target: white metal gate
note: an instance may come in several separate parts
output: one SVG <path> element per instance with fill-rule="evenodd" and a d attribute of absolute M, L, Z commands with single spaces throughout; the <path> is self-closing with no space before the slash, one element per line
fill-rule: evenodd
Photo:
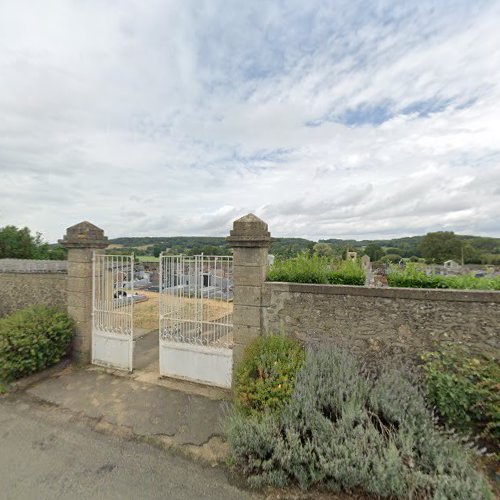
<path fill-rule="evenodd" d="M 231 387 L 233 334 L 232 329 L 233 293 L 233 261 L 231 256 L 176 256 L 160 255 L 160 323 L 159 327 L 160 347 L 160 375 L 191 380 L 221 387 Z"/>
<path fill-rule="evenodd" d="M 133 302 L 134 260 L 132 256 L 120 255 L 106 255 L 94 253 L 93 260 L 93 303 L 92 326 L 92 363 L 102 366 L 110 367 L 132 371 L 133 365 Z"/>

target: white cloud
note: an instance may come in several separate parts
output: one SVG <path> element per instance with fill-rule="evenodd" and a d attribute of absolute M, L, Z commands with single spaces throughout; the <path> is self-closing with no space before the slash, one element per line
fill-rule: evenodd
<path fill-rule="evenodd" d="M 500 235 L 500 42 L 498 2 L 422 2 L 411 7 L 397 2 L 179 2 L 67 2 L 62 0 L 37 3 L 25 1 L 0 4 L 0 224 L 27 225 L 56 241 L 68 226 L 87 218 L 111 235 L 227 234 L 233 218 L 252 210 L 266 219 L 274 235 L 318 238 L 415 234 L 442 228 L 459 232 Z"/>

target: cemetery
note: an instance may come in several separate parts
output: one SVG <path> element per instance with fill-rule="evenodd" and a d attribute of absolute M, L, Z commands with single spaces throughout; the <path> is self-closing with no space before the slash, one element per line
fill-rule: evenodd
<path fill-rule="evenodd" d="M 305 479 L 294 462 L 278 462 L 281 448 L 292 454 L 305 452 L 296 443 L 276 437 L 289 433 L 298 422 L 280 418 L 280 409 L 294 412 L 294 378 L 302 373 L 297 391 L 309 394 L 304 407 L 325 394 L 335 394 L 337 383 L 347 374 L 362 385 L 366 383 L 356 362 L 381 374 L 372 396 L 356 409 L 364 431 L 376 437 L 380 444 L 369 452 L 369 459 L 383 467 L 392 467 L 381 450 L 390 445 L 387 435 L 403 440 L 417 439 L 422 429 L 441 443 L 430 450 L 412 447 L 416 454 L 431 453 L 439 455 L 449 445 L 432 426 L 421 395 L 413 418 L 420 418 L 421 429 L 397 430 L 391 411 L 406 413 L 404 396 L 397 397 L 389 414 L 381 407 L 387 390 L 409 393 L 417 389 L 401 374 L 383 374 L 382 368 L 387 360 L 417 369 L 425 354 L 430 363 L 440 362 L 436 349 L 446 349 L 451 340 L 470 356 L 477 356 L 476 375 L 486 382 L 497 378 L 494 358 L 499 350 L 500 299 L 498 291 L 472 289 L 479 284 L 496 285 L 495 273 L 480 277 L 455 275 L 456 266 L 451 262 L 446 274 L 428 273 L 424 267 L 411 263 L 391 265 L 372 263 L 369 258 L 349 251 L 344 260 L 302 254 L 292 259 L 276 259 L 268 253 L 271 239 L 267 224 L 252 214 L 236 220 L 227 240 L 233 249 L 233 256 L 161 255 L 158 263 L 135 262 L 132 256 L 102 253 L 107 243 L 103 230 L 85 221 L 69 228 L 62 242 L 69 249 L 67 262 L 48 264 L 0 262 L 0 290 L 6 312 L 31 304 L 55 304 L 66 309 L 77 331 L 71 343 L 72 358 L 80 363 L 90 363 L 107 373 L 131 379 L 131 383 L 175 391 L 181 390 L 239 401 L 229 419 L 228 442 L 232 458 L 249 473 L 249 481 L 268 485 L 268 468 L 285 482 L 299 480 L 305 489 L 316 483 L 314 478 Z M 307 413 L 315 422 L 324 419 L 333 430 L 326 435 L 342 439 L 343 425 L 354 439 L 348 420 L 331 419 L 330 413 L 307 407 Z M 273 463 L 262 467 L 248 464 L 264 463 L 261 446 L 255 451 L 251 441 L 264 435 Z M 96 376 L 86 370 L 83 375 L 73 374 L 71 380 L 81 376 L 90 381 L 92 394 L 98 390 Z M 419 488 L 431 481 L 433 490 L 439 491 L 440 474 L 432 471 Z M 392 484 L 380 480 L 380 486 L 401 496 L 412 486 L 402 485 L 392 491 Z M 219 403 L 211 402 L 211 416 L 214 429 L 221 418 Z M 465 455 L 459 456 L 468 477 L 477 474 Z M 468 370 L 467 358 L 452 354 L 455 366 Z M 487 493 L 488 489 L 479 475 L 476 487 L 466 491 Z M 370 480 L 361 476 L 357 479 L 367 491 L 377 492 Z M 489 384 L 484 395 L 493 409 L 496 401 Z M 109 408 L 105 390 L 98 398 L 103 408 Z M 176 419 L 164 418 L 160 407 L 162 430 Z M 455 289 L 463 285 L 466 290 L 449 290 L 445 280 L 454 280 Z M 412 469 L 401 463 L 400 474 L 412 476 Z M 314 452 L 309 461 L 322 475 L 323 464 L 314 462 Z M 489 424 L 494 425 L 495 413 L 485 409 Z M 310 430 L 323 442 L 322 427 Z M 251 355 L 258 367 L 245 370 Z M 384 425 L 374 427 L 370 415 L 377 417 Z M 68 395 L 58 394 L 54 401 L 68 401 Z M 343 482 L 342 474 L 335 479 L 348 488 L 351 483 Z M 364 438 L 354 446 L 353 459 L 362 443 Z M 110 407 L 110 419 L 121 409 Z M 341 391 L 349 387 L 347 380 L 340 385 Z M 453 481 L 465 481 L 460 472 Z M 316 378 L 318 367 L 326 371 Z M 486 428 L 492 437 L 496 427 Z M 436 373 L 429 363 L 430 377 Z M 447 402 L 440 409 L 445 416 Z M 262 414 L 271 420 L 263 424 Z"/>

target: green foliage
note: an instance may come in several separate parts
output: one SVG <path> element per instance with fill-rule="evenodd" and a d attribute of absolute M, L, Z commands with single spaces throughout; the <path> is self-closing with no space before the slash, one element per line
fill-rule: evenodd
<path fill-rule="evenodd" d="M 309 240 L 301 238 L 275 238 L 270 249 L 270 254 L 274 255 L 278 259 L 286 259 L 295 257 L 299 254 L 306 252 L 312 254 L 315 243 Z"/>
<path fill-rule="evenodd" d="M 456 245 L 454 251 L 457 255 L 453 258 L 460 260 L 463 247 L 464 259 L 465 263 L 489 263 L 491 264 L 500 263 L 500 238 L 483 237 L 464 235 L 454 235 L 460 246 Z M 420 244 L 426 236 L 414 236 L 384 240 L 343 240 L 337 239 L 319 240 L 330 244 L 344 246 L 349 245 L 359 251 L 371 244 L 386 248 L 388 253 L 392 253 L 399 254 L 406 258 L 413 256 L 422 257 Z M 448 260 L 442 256 L 430 255 L 429 259 L 435 259 L 436 262 Z M 370 255 L 372 261 L 376 260 Z M 397 249 L 397 251 L 390 250 Z"/>
<path fill-rule="evenodd" d="M 52 247 L 43 241 L 40 233 L 36 233 L 36 235 L 32 235 L 29 228 L 18 228 L 14 226 L 6 226 L 0 229 L 0 258 L 34 259 L 51 260 L 65 260 L 68 252 L 62 247 L 58 245 Z"/>
<path fill-rule="evenodd" d="M 374 243 L 369 243 L 364 249 L 364 253 L 369 256 L 371 261 L 374 262 L 379 261 L 385 254 L 385 252 L 381 246 Z"/>
<path fill-rule="evenodd" d="M 496 265 L 496 266 L 500 265 L 500 253 L 496 254 L 490 253 L 485 253 L 480 255 L 479 260 L 480 263 L 490 265 Z"/>
<path fill-rule="evenodd" d="M 128 248 L 109 248 L 105 250 L 105 254 L 118 255 L 134 255 L 135 257 L 146 256 L 153 254 L 148 250 L 142 248 L 130 247 Z"/>
<path fill-rule="evenodd" d="M 397 263 L 401 261 L 402 257 L 401 255 L 392 253 L 387 253 L 381 260 L 384 262 L 393 263 Z"/>
<path fill-rule="evenodd" d="M 422 356 L 426 390 L 428 398 L 436 407 L 443 422 L 447 425 L 461 431 L 474 432 L 480 431 L 483 435 L 500 440 L 500 365 L 497 361 L 481 356 L 472 355 L 462 346 L 450 345 L 439 351 L 426 353 Z"/>
<path fill-rule="evenodd" d="M 364 285 L 365 281 L 365 274 L 359 263 L 352 261 L 341 261 L 315 255 L 311 257 L 306 254 L 302 254 L 294 258 L 285 260 L 276 260 L 269 270 L 267 280 L 273 281 L 325 284 Z"/>
<path fill-rule="evenodd" d="M 434 428 L 431 415 L 411 375 L 399 370 L 387 368 L 375 379 L 366 376 L 362 367 L 346 352 L 331 347 L 308 352 L 304 364 L 297 376 L 293 395 L 279 413 L 266 412 L 262 417 L 248 416 L 236 411 L 231 418 L 228 436 L 233 462 L 242 468 L 251 485 L 259 487 L 265 485 L 282 486 L 297 483 L 304 489 L 318 485 L 333 491 L 361 491 L 381 497 L 455 499 L 493 499 L 486 481 L 473 467 L 471 454 L 450 437 L 446 437 Z"/>
<path fill-rule="evenodd" d="M 442 263 L 449 259 L 454 259 L 459 260 L 461 257 L 462 247 L 462 243 L 458 237 L 452 232 L 432 232 L 424 236 L 419 247 L 421 253 L 423 257 L 433 262 Z"/>
<path fill-rule="evenodd" d="M 66 352 L 73 333 L 74 325 L 72 320 L 63 312 L 42 306 L 32 306 L 18 311 L 0 319 L 0 380 L 7 382 L 33 373 L 59 362 L 62 357 Z"/>
<path fill-rule="evenodd" d="M 314 245 L 313 249 L 314 255 L 316 255 L 320 257 L 332 257 L 333 255 L 333 250 L 332 246 L 326 243 L 318 243 Z"/>
<path fill-rule="evenodd" d="M 420 265 L 413 263 L 408 263 L 403 270 L 397 266 L 392 266 L 387 276 L 388 285 L 393 287 L 430 288 L 453 289 L 472 289 L 495 290 L 500 290 L 500 276 L 477 278 L 471 275 L 444 276 L 432 274 L 427 276 Z"/>
<path fill-rule="evenodd" d="M 392 247 L 386 247 L 385 250 L 386 254 L 395 254 L 399 255 L 403 253 L 402 252 L 400 248 Z"/>
<path fill-rule="evenodd" d="M 203 245 L 197 245 L 183 253 L 187 255 L 202 255 L 200 254 L 209 255 L 230 255 L 230 250 L 227 245 L 221 246 L 207 245 L 201 246 Z"/>
<path fill-rule="evenodd" d="M 145 253 L 152 255 L 169 247 L 171 254 L 178 254 L 182 253 L 191 255 L 199 253 L 221 255 L 230 255 L 230 250 L 224 237 L 214 237 L 179 236 L 175 237 L 126 237 L 113 239 L 109 243 L 122 245 L 129 249 L 136 247 L 135 254 L 140 255 Z M 406 258 L 413 256 L 421 257 L 420 246 L 423 236 L 415 236 L 384 240 L 345 240 L 337 239 L 319 240 L 319 243 L 329 244 L 332 249 L 334 256 L 340 257 L 347 247 L 351 248 L 361 254 L 362 250 L 369 255 L 372 261 L 380 260 L 381 256 L 376 258 L 366 251 L 368 246 L 372 244 L 379 248 L 398 249 L 388 253 L 394 253 Z M 484 263 L 491 263 L 500 262 L 500 238 L 493 238 L 455 235 L 463 247 L 465 262 Z M 269 252 L 277 258 L 282 260 L 292 258 L 304 252 L 312 255 L 316 242 L 302 238 L 275 238 Z M 145 245 L 150 245 L 147 250 L 137 248 Z M 461 255 L 455 257 L 460 259 Z M 212 247 L 209 251 L 208 247 Z"/>
<path fill-rule="evenodd" d="M 231 251 L 224 237 L 176 236 L 178 237 L 127 237 L 112 239 L 110 243 L 118 245 L 123 245 L 125 249 L 113 249 L 111 253 L 117 253 L 116 250 L 129 250 L 134 249 L 136 255 L 146 254 L 156 256 L 162 251 L 164 251 L 168 248 L 170 254 L 179 254 L 194 255 L 203 253 L 206 255 L 230 255 Z M 303 238 L 276 238 L 273 242 L 270 253 L 279 258 L 289 258 L 294 257 L 298 254 L 313 248 L 314 242 Z M 137 247 L 141 247 L 149 244 L 148 250 L 138 250 Z"/>
<path fill-rule="evenodd" d="M 35 238 L 31 235 L 30 231 L 27 227 L 19 229 L 14 226 L 7 226 L 0 229 L 0 258 L 22 258 L 26 259 L 33 258 L 34 249 L 36 245 Z"/>
<path fill-rule="evenodd" d="M 243 359 L 239 366 L 235 376 L 235 383 L 236 403 L 247 413 L 259 413 L 266 409 L 277 410 L 290 398 L 294 387 L 295 377 L 304 360 L 304 350 L 298 342 L 281 335 L 273 335 L 266 337 L 259 337 L 247 346 Z"/>

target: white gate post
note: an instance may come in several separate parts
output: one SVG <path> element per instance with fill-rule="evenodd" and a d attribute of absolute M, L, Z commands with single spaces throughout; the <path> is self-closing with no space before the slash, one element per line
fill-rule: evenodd
<path fill-rule="evenodd" d="M 233 227 L 227 240 L 233 251 L 234 308 L 233 313 L 233 327 L 234 337 L 233 364 L 237 364 L 241 359 L 245 346 L 252 340 L 262 334 L 261 304 L 262 296 L 262 286 L 266 280 L 268 253 L 272 240 L 266 223 L 253 214 L 249 214 L 233 222 Z"/>
<path fill-rule="evenodd" d="M 76 321 L 76 333 L 72 346 L 72 356 L 78 363 L 89 363 L 91 358 L 92 332 L 92 287 L 93 274 L 92 257 L 94 251 L 102 253 L 108 245 L 108 239 L 104 235 L 103 230 L 92 224 L 85 221 L 68 228 L 64 237 L 59 243 L 68 249 L 67 308 L 68 314 Z"/>

